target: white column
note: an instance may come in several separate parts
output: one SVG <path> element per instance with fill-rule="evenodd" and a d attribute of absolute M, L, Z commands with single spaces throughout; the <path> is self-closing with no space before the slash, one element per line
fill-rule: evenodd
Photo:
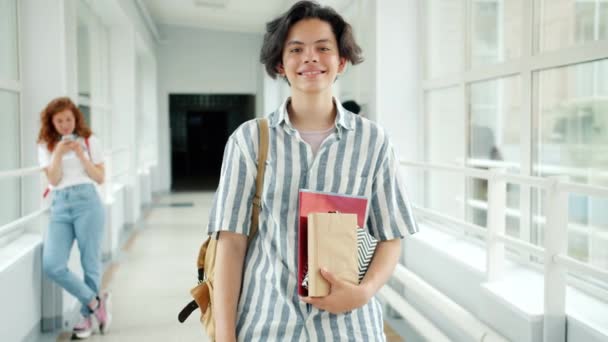
<path fill-rule="evenodd" d="M 126 158 L 128 173 L 126 177 L 125 219 L 127 224 L 134 224 L 140 215 L 139 192 L 137 177 L 137 141 L 136 99 L 137 95 L 136 68 L 136 38 L 134 29 L 128 25 L 112 27 L 110 34 L 110 46 L 112 105 L 113 149 L 118 148 L 127 148 L 127 158 Z"/>
<path fill-rule="evenodd" d="M 565 312 L 566 278 L 567 273 L 565 268 L 554 261 L 554 257 L 560 254 L 567 255 L 567 242 L 568 236 L 567 232 L 568 218 L 568 193 L 559 191 L 557 184 L 561 177 L 551 177 L 548 181 L 550 187 L 546 190 L 544 202 L 545 206 L 546 223 L 544 229 L 545 262 L 544 295 L 544 332 L 543 334 L 545 342 L 566 342 L 566 317 Z"/>
<path fill-rule="evenodd" d="M 504 270 L 505 248 L 504 243 L 498 240 L 498 235 L 505 235 L 506 205 L 506 181 L 500 176 L 504 173 L 504 169 L 492 169 L 492 177 L 488 181 L 488 200 L 487 233 L 486 272 L 488 282 L 489 281 L 497 280 L 501 278 Z"/>
<path fill-rule="evenodd" d="M 40 113 L 49 101 L 58 96 L 68 96 L 75 100 L 77 96 L 76 61 L 76 3 L 72 0 L 50 0 L 46 1 L 28 0 L 20 0 L 19 4 L 20 22 L 19 30 L 22 91 L 21 109 L 22 117 L 22 166 L 37 166 L 37 154 L 36 143 L 40 122 Z M 42 276 L 43 281 L 41 291 L 41 322 L 43 330 L 48 331 L 61 327 L 65 303 L 72 302 L 62 290 Z M 41 208 L 42 203 L 43 180 L 38 177 L 26 177 L 23 183 L 23 196 L 24 212 L 31 212 Z M 48 221 L 40 219 L 41 225 L 45 231 Z"/>

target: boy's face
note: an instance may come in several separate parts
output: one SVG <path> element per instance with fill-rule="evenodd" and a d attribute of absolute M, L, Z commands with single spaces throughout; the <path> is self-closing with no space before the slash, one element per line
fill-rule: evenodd
<path fill-rule="evenodd" d="M 318 93 L 327 91 L 331 92 L 331 87 L 338 73 L 342 72 L 346 64 L 346 58 L 340 58 L 337 41 L 330 24 L 318 19 L 304 19 L 294 24 L 289 30 L 282 55 L 282 64 L 277 67 L 279 75 L 286 76 L 293 90 L 305 93 Z"/>

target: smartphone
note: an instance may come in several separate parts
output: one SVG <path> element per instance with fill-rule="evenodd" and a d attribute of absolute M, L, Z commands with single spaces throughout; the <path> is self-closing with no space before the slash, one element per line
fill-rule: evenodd
<path fill-rule="evenodd" d="M 71 141 L 76 140 L 76 136 L 73 134 L 69 134 L 67 135 L 63 135 L 61 139 L 61 141 Z"/>

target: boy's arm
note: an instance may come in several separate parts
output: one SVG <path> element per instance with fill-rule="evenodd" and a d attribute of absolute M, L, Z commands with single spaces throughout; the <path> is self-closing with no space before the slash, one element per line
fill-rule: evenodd
<path fill-rule="evenodd" d="M 401 252 L 401 239 L 392 239 L 394 240 L 380 241 L 378 243 L 374 255 L 364 278 L 358 286 L 337 278 L 331 272 L 331 270 L 325 271 L 322 269 L 321 274 L 330 284 L 330 295 L 323 297 L 301 297 L 301 300 L 323 310 L 336 314 L 347 312 L 358 308 L 366 304 L 389 279 L 391 277 L 397 263 Z"/>
<path fill-rule="evenodd" d="M 369 298 L 375 295 L 386 282 L 390 279 L 399 260 L 399 257 L 401 253 L 401 245 L 402 239 L 397 239 L 382 241 L 379 240 L 372 260 L 365 276 L 359 285 L 366 288 L 370 295 Z"/>
<path fill-rule="evenodd" d="M 216 253 L 214 290 L 213 294 L 214 302 L 214 313 L 216 328 L 216 339 L 218 342 L 231 341 L 236 341 L 236 329 L 237 309 L 240 293 L 242 279 L 244 259 L 247 247 L 247 236 L 240 234 L 227 231 L 222 231 L 219 236 Z"/>

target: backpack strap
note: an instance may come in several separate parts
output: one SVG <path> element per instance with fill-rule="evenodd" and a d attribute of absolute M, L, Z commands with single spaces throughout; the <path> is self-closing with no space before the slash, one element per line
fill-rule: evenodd
<path fill-rule="evenodd" d="M 93 162 L 92 155 L 91 156 L 91 151 L 89 142 L 89 138 L 87 137 L 85 137 L 85 144 L 87 148 L 87 150 L 89 157 L 90 161 Z"/>
<path fill-rule="evenodd" d="M 257 233 L 259 222 L 259 215 L 261 208 L 261 201 L 264 182 L 265 169 L 269 146 L 269 127 L 267 118 L 257 119 L 259 131 L 258 165 L 256 179 L 256 192 L 253 201 L 250 233 L 248 237 L 248 245 L 249 245 Z"/>

